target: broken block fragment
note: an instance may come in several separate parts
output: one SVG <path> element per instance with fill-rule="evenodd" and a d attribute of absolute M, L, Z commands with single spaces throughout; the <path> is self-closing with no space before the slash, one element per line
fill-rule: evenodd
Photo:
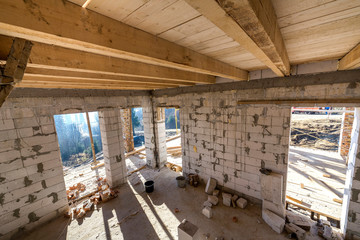
<path fill-rule="evenodd" d="M 217 183 L 217 181 L 215 179 L 211 178 L 209 178 L 206 186 L 205 191 L 208 194 L 213 194 L 214 189 L 215 190 Z"/>
<path fill-rule="evenodd" d="M 218 203 L 218 198 L 215 196 L 208 196 L 208 200 L 207 201 L 211 203 L 213 205 L 217 205 Z"/>
<path fill-rule="evenodd" d="M 265 222 L 276 232 L 280 234 L 283 231 L 285 223 L 285 220 L 269 210 L 263 209 L 262 212 L 262 217 Z"/>
<path fill-rule="evenodd" d="M 213 192 L 213 196 L 218 196 L 219 194 L 219 190 L 215 189 Z"/>
<path fill-rule="evenodd" d="M 223 200 L 223 204 L 226 206 L 229 206 L 230 208 L 231 204 L 232 200 L 231 202 L 232 195 L 227 193 L 222 193 Z"/>
<path fill-rule="evenodd" d="M 212 207 L 212 203 L 208 201 L 205 201 L 203 204 L 204 207 Z"/>
<path fill-rule="evenodd" d="M 244 209 L 245 208 L 247 204 L 247 200 L 243 198 L 239 198 L 236 202 L 236 205 L 241 208 Z"/>
<path fill-rule="evenodd" d="M 238 196 L 237 195 L 233 195 L 231 199 L 231 204 L 235 209 L 236 207 L 236 201 L 238 198 Z"/>
<path fill-rule="evenodd" d="M 209 207 L 204 207 L 202 211 L 202 212 L 207 218 L 211 218 L 212 216 L 212 209 Z"/>

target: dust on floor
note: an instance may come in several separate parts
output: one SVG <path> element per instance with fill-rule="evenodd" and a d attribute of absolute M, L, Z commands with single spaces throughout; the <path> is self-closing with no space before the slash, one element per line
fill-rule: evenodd
<path fill-rule="evenodd" d="M 86 218 L 70 221 L 65 218 L 61 217 L 41 227 L 23 238 L 27 240 L 36 239 L 122 239 L 130 240 L 153 239 L 177 239 L 177 227 L 183 219 L 186 219 L 199 227 L 200 235 L 204 238 L 208 234 L 210 240 L 220 236 L 226 239 L 266 240 L 264 239 L 287 239 L 285 233 L 277 234 L 261 219 L 261 206 L 250 203 L 245 209 L 226 207 L 220 202 L 213 210 L 213 219 L 208 219 L 201 212 L 203 203 L 208 199 L 204 191 L 204 183 L 195 188 L 188 185 L 184 188 L 178 188 L 175 178 L 180 174 L 167 169 L 157 170 L 146 168 L 133 174 L 128 178 L 128 182 L 119 188 L 119 196 L 111 201 L 99 205 L 99 209 L 87 213 Z M 155 180 L 155 191 L 149 194 L 145 193 L 143 183 L 147 180 Z M 234 216 L 239 219 L 236 223 L 231 220 Z M 175 213 L 176 207 L 180 212 Z"/>

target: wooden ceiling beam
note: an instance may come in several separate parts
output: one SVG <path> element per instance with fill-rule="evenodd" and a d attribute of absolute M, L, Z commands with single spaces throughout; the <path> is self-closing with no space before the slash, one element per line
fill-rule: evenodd
<path fill-rule="evenodd" d="M 41 68 L 57 70 L 66 70 L 102 74 L 110 74 L 125 77 L 137 77 L 153 79 L 177 81 L 182 81 L 198 83 L 215 83 L 215 77 L 213 76 L 196 73 L 165 67 L 153 65 L 111 57 L 70 49 L 38 43 L 34 43 L 33 49 L 29 59 L 29 67 Z"/>
<path fill-rule="evenodd" d="M 88 86 L 69 84 L 52 84 L 34 83 L 20 83 L 15 87 L 18 88 L 47 88 L 66 89 L 96 89 L 115 90 L 153 90 L 152 88 L 140 87 L 117 87 L 104 85 L 100 86 Z"/>
<path fill-rule="evenodd" d="M 226 33 L 230 37 L 236 41 L 244 48 L 270 68 L 273 72 L 279 76 L 288 76 L 290 73 L 290 65 L 289 60 L 285 46 L 277 21 L 276 14 L 272 5 L 271 0 L 199 0 L 184 0 L 188 3 L 214 24 Z"/>
<path fill-rule="evenodd" d="M 195 83 L 176 81 L 158 79 L 154 79 L 131 77 L 124 77 L 115 75 L 107 74 L 102 74 L 82 72 L 56 70 L 30 67 L 28 66 L 24 74 L 24 78 L 45 78 L 43 77 L 52 78 L 75 79 L 81 79 L 91 81 L 100 81 L 118 83 L 134 83 L 157 84 L 165 84 L 171 86 L 190 86 L 195 85 Z"/>
<path fill-rule="evenodd" d="M 339 70 L 343 70 L 354 69 L 360 67 L 360 43 L 355 47 L 342 58 L 339 61 L 338 68 Z"/>
<path fill-rule="evenodd" d="M 67 78 L 52 76 L 30 76 L 24 75 L 23 81 L 25 82 L 29 82 L 50 83 L 63 83 L 68 84 L 66 83 L 81 84 L 87 84 L 89 85 L 98 84 L 118 86 L 129 86 L 127 87 L 135 86 L 133 87 L 142 86 L 146 86 L 154 88 L 172 87 L 176 87 L 179 85 L 172 85 L 160 83 L 144 83 L 130 82 L 126 82 L 110 80 L 95 79 L 77 78 Z"/>
<path fill-rule="evenodd" d="M 0 34 L 7 36 L 24 38 L 32 41 L 45 43 L 78 50 L 135 61 L 199 73 L 224 77 L 236 80 L 248 80 L 248 72 L 201 54 L 189 49 L 145 32 L 92 11 L 89 11 L 81 7 L 67 1 L 51 0 L 40 0 L 22 1 L 4 0 L 1 2 L 0 15 Z"/>

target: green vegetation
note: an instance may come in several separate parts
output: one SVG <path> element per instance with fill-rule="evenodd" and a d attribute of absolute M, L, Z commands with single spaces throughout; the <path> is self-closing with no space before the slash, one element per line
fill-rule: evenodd
<path fill-rule="evenodd" d="M 71 165 L 74 158 L 78 158 L 80 156 L 84 159 L 92 157 L 92 152 L 88 128 L 84 112 L 79 114 L 75 114 L 59 115 L 54 116 L 56 129 L 60 148 L 61 158 L 64 165 Z M 102 145 L 99 124 L 98 113 L 90 113 L 91 131 L 92 129 L 94 144 L 95 152 L 97 153 L 102 151 Z"/>

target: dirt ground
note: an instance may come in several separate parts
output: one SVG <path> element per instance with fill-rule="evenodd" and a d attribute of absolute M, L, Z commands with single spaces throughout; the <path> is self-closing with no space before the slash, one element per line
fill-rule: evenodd
<path fill-rule="evenodd" d="M 290 145 L 293 146 L 309 148 L 322 150 L 333 151 L 337 151 L 338 149 L 341 126 L 342 119 L 342 115 L 318 115 L 296 114 L 292 114 L 291 123 L 291 140 Z"/>
<path fill-rule="evenodd" d="M 273 231 L 261 218 L 261 209 L 259 205 L 250 204 L 244 209 L 226 207 L 221 202 L 213 208 L 213 219 L 207 219 L 201 212 L 203 202 L 207 199 L 203 184 L 196 188 L 187 185 L 186 188 L 178 188 L 175 179 L 179 174 L 164 167 L 161 171 L 146 168 L 128 178 L 128 183 L 119 188 L 119 196 L 109 202 L 100 204 L 98 209 L 87 213 L 86 218 L 72 221 L 66 218 L 61 217 L 37 229 L 23 238 L 27 240 L 50 239 L 78 239 L 124 239 L 128 240 L 157 239 L 169 239 L 174 240 L 178 239 L 177 227 L 184 218 L 198 226 L 200 239 L 223 237 L 227 240 L 234 239 L 260 240 L 271 239 L 287 239 L 285 233 L 280 235 Z M 143 182 L 150 179 L 155 180 L 155 192 L 148 194 L 144 190 Z M 240 220 L 236 223 L 231 220 L 235 216 Z M 175 208 L 179 209 L 179 213 L 175 213 Z"/>

